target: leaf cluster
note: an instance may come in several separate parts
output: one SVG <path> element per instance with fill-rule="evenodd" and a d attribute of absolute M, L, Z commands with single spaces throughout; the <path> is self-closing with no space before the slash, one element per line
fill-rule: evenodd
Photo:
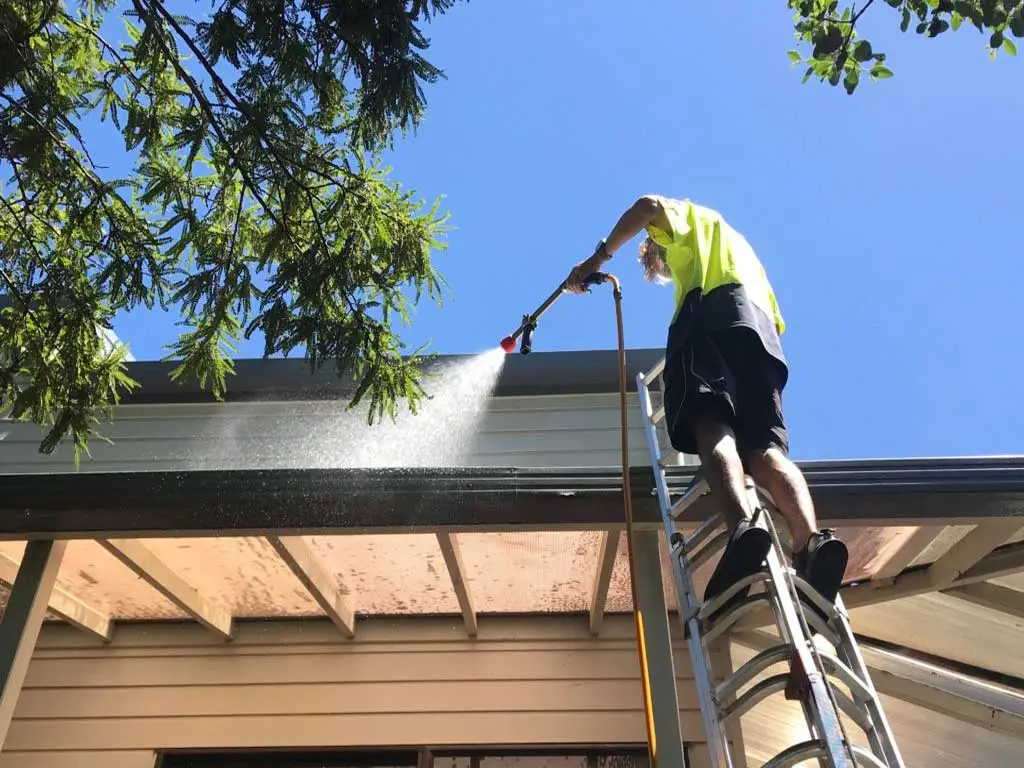
<path fill-rule="evenodd" d="M 158 0 L 0 0 L 0 293 L 7 297 L 0 314 L 0 412 L 49 427 L 39 449 L 50 453 L 65 437 L 74 441 L 76 462 L 98 422 L 136 383 L 125 373 L 126 350 L 103 334 L 117 314 L 142 307 L 179 312 L 181 332 L 168 351 L 177 381 L 194 376 L 218 398 L 225 395 L 237 341 L 262 333 L 267 356 L 302 351 L 313 370 L 331 361 L 356 387 L 350 405 L 369 401 L 368 419 L 395 413 L 402 399 L 414 410 L 422 397 L 420 349 L 407 354 L 396 330 L 424 295 L 440 303 L 445 283 L 432 262 L 432 252 L 442 250 L 447 216 L 392 180 L 380 160 L 396 133 L 417 127 L 425 107 L 423 87 L 443 75 L 422 56 L 429 43 L 419 26 L 455 4 L 446 0 L 198 0 L 187 15 Z M 112 173 L 93 159 L 99 145 L 117 147 L 128 167 Z M 109 21 L 119 21 L 125 35 L 112 40 Z"/>
<path fill-rule="evenodd" d="M 864 73 L 872 80 L 890 78 L 894 72 L 886 65 L 887 54 L 875 50 L 870 41 L 860 36 L 858 24 L 876 0 L 867 0 L 861 3 L 841 3 L 837 0 L 788 0 L 788 7 L 794 11 L 796 39 L 810 49 L 809 56 L 792 49 L 787 53 L 794 65 L 806 64 L 803 81 L 814 77 L 833 86 L 841 85 L 849 95 L 854 93 Z M 907 33 L 912 27 L 916 34 L 931 38 L 960 29 L 965 22 L 985 35 L 990 55 L 1001 49 L 1010 55 L 1016 55 L 1016 46 L 1011 37 L 1024 37 L 1024 0 L 883 0 L 898 15 L 900 30 Z"/>

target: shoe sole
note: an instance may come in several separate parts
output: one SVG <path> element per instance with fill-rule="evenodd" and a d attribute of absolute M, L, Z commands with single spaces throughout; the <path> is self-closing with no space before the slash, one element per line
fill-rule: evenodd
<path fill-rule="evenodd" d="M 848 551 L 845 545 L 839 541 L 834 539 L 825 543 L 816 553 L 806 578 L 809 584 L 828 602 L 833 603 L 835 599 L 843 580 L 848 562 Z"/>
<path fill-rule="evenodd" d="M 712 600 L 727 590 L 732 585 L 759 570 L 771 548 L 772 541 L 769 532 L 759 527 L 753 527 L 746 530 L 723 554 L 708 583 L 705 593 L 705 602 Z M 750 585 L 740 590 L 728 601 L 712 614 L 708 619 L 713 619 L 749 595 Z"/>
<path fill-rule="evenodd" d="M 845 545 L 840 541 L 834 539 L 824 544 L 816 553 L 812 566 L 804 577 L 808 584 L 814 589 L 830 604 L 834 604 L 837 595 L 843 580 L 848 562 L 848 551 Z M 822 621 L 827 623 L 830 617 L 808 598 L 802 597 L 801 602 L 816 613 Z"/>

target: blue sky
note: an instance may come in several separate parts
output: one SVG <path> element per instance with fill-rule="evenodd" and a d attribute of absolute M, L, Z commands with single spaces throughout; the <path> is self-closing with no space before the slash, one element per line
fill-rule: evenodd
<path fill-rule="evenodd" d="M 551 292 L 638 195 L 651 192 L 692 199 L 718 209 L 749 239 L 765 264 L 789 326 L 783 340 L 793 371 L 784 398 L 795 458 L 812 459 L 1020 453 L 1024 447 L 1022 308 L 1024 301 L 1024 248 L 1015 230 L 1022 208 L 1024 102 L 1016 98 L 1024 60 L 986 55 L 983 38 L 970 28 L 934 41 L 898 32 L 899 16 L 881 2 L 865 16 L 864 33 L 888 56 L 894 79 L 862 85 L 854 96 L 814 81 L 802 85 L 785 52 L 793 46 L 792 19 L 782 0 L 639 0 L 629 3 L 471 0 L 431 24 L 429 57 L 449 78 L 427 88 L 428 118 L 416 136 L 402 142 L 394 154 L 395 178 L 430 198 L 443 194 L 455 228 L 438 263 L 451 288 L 444 308 L 424 305 L 402 338 L 443 353 L 471 353 L 490 348 Z M 613 348 L 616 330 L 610 292 L 602 288 L 592 296 L 563 298 L 542 320 L 534 349 L 549 351 Z M 672 290 L 642 283 L 633 242 L 609 265 L 623 280 L 627 346 L 661 347 L 672 308 Z M 115 328 L 140 360 L 159 358 L 176 333 L 174 315 L 135 315 Z M 242 347 L 240 356 L 257 357 L 262 348 L 253 342 Z"/>

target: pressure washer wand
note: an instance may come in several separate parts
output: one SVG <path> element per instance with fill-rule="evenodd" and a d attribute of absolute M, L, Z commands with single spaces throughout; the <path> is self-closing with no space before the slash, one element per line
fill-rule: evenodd
<path fill-rule="evenodd" d="M 522 335 L 522 342 L 520 346 L 521 354 L 529 354 L 532 350 L 532 336 L 539 319 L 555 302 L 566 290 L 568 280 L 564 280 L 557 289 L 531 314 L 524 315 L 520 327 L 515 331 L 501 340 L 500 344 L 506 353 L 511 353 L 515 348 L 517 339 Z M 596 272 L 584 279 L 583 284 L 588 291 L 591 286 L 604 283 L 610 277 L 606 273 Z"/>

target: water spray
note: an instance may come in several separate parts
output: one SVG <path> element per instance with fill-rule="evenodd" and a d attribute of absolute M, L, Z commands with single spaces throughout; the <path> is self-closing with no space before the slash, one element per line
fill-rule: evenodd
<path fill-rule="evenodd" d="M 524 315 L 520 326 L 511 334 L 503 338 L 500 343 L 501 348 L 508 354 L 513 353 L 518 338 L 522 337 L 520 348 L 521 354 L 529 354 L 532 350 L 532 338 L 539 319 L 566 291 L 567 285 L 566 279 L 532 314 Z M 614 278 L 606 273 L 596 272 L 583 279 L 583 284 L 588 293 L 590 287 Z"/>
<path fill-rule="evenodd" d="M 650 673 L 635 574 L 635 555 L 633 535 L 633 518 L 630 483 L 626 367 L 624 333 L 621 303 L 622 299 L 621 285 L 615 276 L 607 273 L 594 272 L 582 281 L 588 293 L 591 286 L 612 282 L 617 324 L 620 410 L 620 427 L 623 499 L 629 568 L 641 678 L 651 768 L 658 768 L 658 753 L 650 685 Z M 528 354 L 532 349 L 532 336 L 541 315 L 566 291 L 568 281 L 564 281 L 532 314 L 524 315 L 520 328 L 500 341 L 501 348 L 509 355 L 515 348 L 517 338 L 522 337 L 521 354 Z"/>

